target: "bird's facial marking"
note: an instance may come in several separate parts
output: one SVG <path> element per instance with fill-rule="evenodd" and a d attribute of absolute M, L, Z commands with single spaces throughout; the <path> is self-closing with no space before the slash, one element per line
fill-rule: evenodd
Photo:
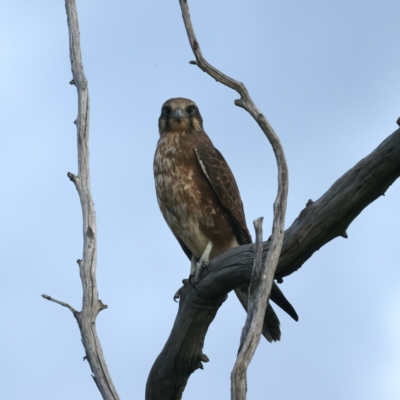
<path fill-rule="evenodd" d="M 195 103 L 189 99 L 181 98 L 174 98 L 169 100 L 168 100 L 163 104 L 159 121 L 159 126 L 160 134 L 175 132 L 182 132 L 203 131 L 201 116 Z"/>
<path fill-rule="evenodd" d="M 171 114 L 172 110 L 170 105 L 164 105 L 162 108 L 162 116 L 164 116 L 168 118 Z"/>

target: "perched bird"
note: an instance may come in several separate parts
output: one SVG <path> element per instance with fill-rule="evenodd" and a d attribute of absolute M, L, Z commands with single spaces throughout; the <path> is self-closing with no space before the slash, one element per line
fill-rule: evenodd
<path fill-rule="evenodd" d="M 203 128 L 203 121 L 197 106 L 193 101 L 183 98 L 172 98 L 163 104 L 159 121 L 159 129 L 160 137 L 158 141 L 154 159 L 154 173 L 157 198 L 160 209 L 169 227 L 184 251 L 191 261 L 191 274 L 197 279 L 199 270 L 210 260 L 232 248 L 253 242 L 247 228 L 242 201 L 235 179 L 227 163 L 222 155 L 213 145 Z M 263 327 L 263 334 L 270 341 L 279 340 L 281 335 L 279 320 L 270 304 L 268 304 Z M 274 282 L 270 298 L 297 321 L 297 313 Z M 247 308 L 248 286 L 244 285 L 234 290 L 243 306 Z"/>

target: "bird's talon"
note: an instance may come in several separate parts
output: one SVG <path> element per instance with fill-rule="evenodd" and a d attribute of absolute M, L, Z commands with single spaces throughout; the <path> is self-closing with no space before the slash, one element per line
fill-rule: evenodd
<path fill-rule="evenodd" d="M 176 303 L 179 303 L 178 299 L 180 299 L 180 296 L 182 288 L 179 288 L 181 289 L 177 289 L 179 290 L 174 294 L 173 299 Z"/>

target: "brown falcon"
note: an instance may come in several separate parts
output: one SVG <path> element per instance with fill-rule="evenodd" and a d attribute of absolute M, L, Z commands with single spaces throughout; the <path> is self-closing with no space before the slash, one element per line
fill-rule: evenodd
<path fill-rule="evenodd" d="M 211 259 L 235 247 L 253 242 L 246 225 L 243 205 L 235 179 L 227 163 L 220 152 L 216 149 L 203 129 L 203 122 L 197 106 L 193 101 L 183 98 L 172 98 L 163 104 L 159 121 L 159 131 L 160 135 L 154 158 L 154 175 L 158 204 L 167 223 L 184 251 L 191 261 L 191 274 L 196 274 L 197 279 L 199 269 Z M 269 303 L 264 320 L 263 334 L 270 341 L 280 339 L 280 321 Z M 274 282 L 271 293 L 271 299 L 297 321 L 297 313 Z M 243 306 L 247 307 L 248 286 L 244 285 L 234 290 Z"/>

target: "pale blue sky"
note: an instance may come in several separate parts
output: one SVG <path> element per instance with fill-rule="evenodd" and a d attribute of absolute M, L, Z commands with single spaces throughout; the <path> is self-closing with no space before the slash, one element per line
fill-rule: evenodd
<path fill-rule="evenodd" d="M 143 398 L 147 374 L 169 335 L 178 307 L 171 298 L 189 271 L 189 262 L 163 220 L 156 201 L 152 173 L 153 156 L 158 138 L 157 122 L 162 102 L 177 95 L 195 100 L 203 116 L 205 130 L 228 161 L 238 181 L 250 229 L 255 218 L 263 215 L 265 236 L 270 229 L 276 186 L 276 166 L 268 142 L 249 115 L 232 104 L 237 95 L 188 63 L 193 59 L 181 18 L 178 1 L 78 1 L 83 59 L 91 97 L 91 162 L 92 188 L 98 219 L 98 281 L 100 297 L 109 308 L 97 317 L 98 332 L 108 365 L 121 399 Z M 82 253 L 81 214 L 78 194 L 65 174 L 76 171 L 76 88 L 67 84 L 71 80 L 65 7 L 63 1 L 17 1 L 0 4 L 2 145 L 0 151 L 2 194 L 0 285 L 2 399 L 85 400 L 100 398 L 86 362 L 76 322 L 68 310 L 40 298 L 43 292 L 80 308 L 81 288 L 76 261 Z M 395 121 L 400 115 L 400 60 L 399 1 L 389 1 L 259 1 L 190 1 L 191 15 L 204 56 L 216 67 L 244 84 L 283 142 L 290 170 L 289 200 L 286 226 L 290 225 L 309 199 L 316 200 L 343 174 L 397 128 Z M 400 187 L 397 181 L 384 196 L 367 208 L 348 229 L 349 239 L 338 238 L 321 249 L 297 272 L 286 279 L 281 287 L 301 318 L 297 324 L 281 312 L 282 342 L 273 345 L 263 340 L 250 367 L 248 399 L 335 399 L 392 400 L 400 398 L 400 316 L 399 221 Z M 237 299 L 231 295 L 211 326 L 204 349 L 211 361 L 190 378 L 183 399 L 228 399 L 232 369 L 245 316 Z"/>

